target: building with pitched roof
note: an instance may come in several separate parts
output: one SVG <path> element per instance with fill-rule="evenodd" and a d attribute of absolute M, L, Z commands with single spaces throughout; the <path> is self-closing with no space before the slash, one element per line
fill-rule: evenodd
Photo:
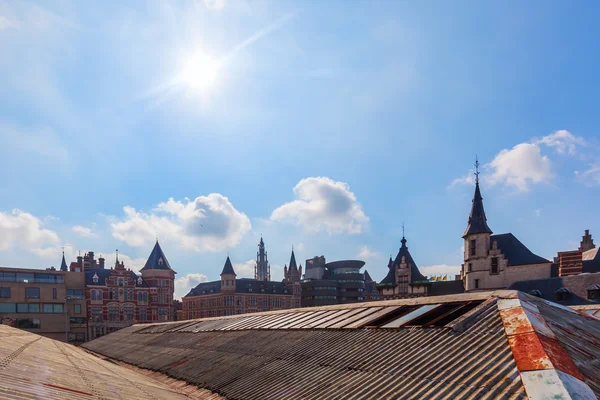
<path fill-rule="evenodd" d="M 462 237 L 464 241 L 464 262 L 461 267 L 461 278 L 464 283 L 465 291 L 489 290 L 509 287 L 512 283 L 522 280 L 545 278 L 551 276 L 551 261 L 537 255 L 532 252 L 511 233 L 493 235 L 492 231 L 488 225 L 479 184 L 478 162 L 476 165 L 477 169 L 476 174 L 475 189 L 468 224 Z"/>
<path fill-rule="evenodd" d="M 175 272 L 171 267 L 162 249 L 157 241 L 148 259 L 139 275 L 127 268 L 123 261 L 119 261 L 117 252 L 114 266 L 109 269 L 104 268 L 105 264 L 105 259 L 101 257 L 96 260 L 93 252 L 88 252 L 83 256 L 77 256 L 77 262 L 71 262 L 70 271 L 84 271 L 85 277 L 85 289 L 88 317 L 87 326 L 89 338 L 94 338 L 118 330 L 136 323 L 141 323 L 161 321 L 171 321 L 175 319 L 175 310 L 173 305 L 174 279 Z"/>
<path fill-rule="evenodd" d="M 84 344 L 86 349 L 118 363 L 131 364 L 153 376 L 162 374 L 180 382 L 225 398 L 274 400 L 299 399 L 551 399 L 596 399 L 600 394 L 599 366 L 600 362 L 600 321 L 589 314 L 516 291 L 498 291 L 307 308 L 147 325 L 136 325 Z"/>
<path fill-rule="evenodd" d="M 455 294 L 464 292 L 464 288 L 462 280 L 430 280 L 421 273 L 408 248 L 407 244 L 407 239 L 403 236 L 401 242 L 401 246 L 394 260 L 390 257 L 388 264 L 388 272 L 384 279 L 375 286 L 383 299 L 394 299 Z"/>
<path fill-rule="evenodd" d="M 247 313 L 251 313 L 299 307 L 300 301 L 300 282 L 299 269 L 296 265 L 295 256 L 292 251 L 290 266 L 284 268 L 284 278 L 281 282 L 258 279 L 238 278 L 230 259 L 228 255 L 218 281 L 213 281 L 200 283 L 182 298 L 182 318 L 186 319 L 224 316 Z"/>

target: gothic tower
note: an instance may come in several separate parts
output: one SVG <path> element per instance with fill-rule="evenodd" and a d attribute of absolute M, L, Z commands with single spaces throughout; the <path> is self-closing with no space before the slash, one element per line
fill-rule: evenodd
<path fill-rule="evenodd" d="M 289 292 L 293 293 L 293 307 L 296 308 L 300 307 L 301 290 L 301 286 L 302 266 L 298 267 L 296 261 L 294 252 L 292 247 L 291 257 L 289 267 L 284 266 L 284 281 L 287 287 Z"/>
<path fill-rule="evenodd" d="M 489 273 L 488 256 L 490 251 L 492 230 L 488 227 L 479 185 L 479 164 L 476 160 L 476 170 L 475 174 L 476 178 L 474 196 L 472 202 L 472 206 L 468 221 L 467 227 L 462 237 L 464 240 L 464 253 L 463 276 L 466 291 L 479 289 L 481 284 Z"/>
<path fill-rule="evenodd" d="M 267 258 L 267 253 L 265 250 L 265 245 L 262 236 L 258 245 L 259 249 L 257 253 L 257 256 L 255 268 L 255 275 L 254 279 L 262 281 L 270 281 L 270 265 Z"/>

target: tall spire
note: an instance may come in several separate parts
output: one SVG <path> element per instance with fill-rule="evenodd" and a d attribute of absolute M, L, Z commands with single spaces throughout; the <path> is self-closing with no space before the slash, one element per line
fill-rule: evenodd
<path fill-rule="evenodd" d="M 292 246 L 292 250 L 291 257 L 288 271 L 297 271 L 297 265 L 293 248 Z"/>
<path fill-rule="evenodd" d="M 485 233 L 493 233 L 487 224 L 487 220 L 484 209 L 483 203 L 483 199 L 481 195 L 479 184 L 479 163 L 476 157 L 475 187 L 474 198 L 473 196 L 471 212 L 469 216 L 468 225 L 462 237 L 464 238 L 472 234 Z"/>
<path fill-rule="evenodd" d="M 65 259 L 64 251 L 64 247 L 63 246 L 62 259 L 60 270 L 63 271 L 68 271 L 68 268 Z"/>

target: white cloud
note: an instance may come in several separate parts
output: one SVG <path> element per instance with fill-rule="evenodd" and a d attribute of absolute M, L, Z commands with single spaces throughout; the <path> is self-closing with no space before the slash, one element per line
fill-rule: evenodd
<path fill-rule="evenodd" d="M 579 147 L 587 144 L 584 138 L 576 136 L 566 130 L 558 130 L 544 137 L 515 145 L 512 149 L 502 149 L 490 163 L 484 165 L 484 170 L 481 176 L 483 182 L 490 185 L 500 184 L 515 188 L 520 191 L 527 191 L 532 184 L 543 183 L 549 183 L 555 176 L 550 158 L 542 153 L 543 148 L 553 148 L 557 153 L 567 155 L 575 155 Z M 475 184 L 472 169 L 467 175 L 453 180 L 449 186 L 450 188 L 458 184 Z"/>
<path fill-rule="evenodd" d="M 536 209 L 535 212 L 536 216 L 540 216 L 541 214 L 541 209 Z"/>
<path fill-rule="evenodd" d="M 341 233 L 358 234 L 368 222 L 368 218 L 357 201 L 355 194 L 351 192 L 347 183 L 336 181 L 326 177 L 309 177 L 301 180 L 294 188 L 294 192 L 299 199 L 285 204 L 274 210 L 269 219 L 276 221 L 292 222 L 302 226 L 308 231 L 316 231 L 325 230 L 331 233 Z"/>
<path fill-rule="evenodd" d="M 232 263 L 234 270 L 235 271 L 238 278 L 254 278 L 254 270 L 256 262 L 254 262 L 256 261 L 251 259 L 243 263 Z"/>
<path fill-rule="evenodd" d="M 360 249 L 357 255 L 360 259 L 365 259 L 380 258 L 381 254 L 375 251 L 371 250 L 368 246 L 364 245 Z"/>
<path fill-rule="evenodd" d="M 0 15 L 0 31 L 5 30 L 3 29 L 18 28 L 19 23 L 15 20 L 12 20 L 5 16 Z"/>
<path fill-rule="evenodd" d="M 434 275 L 448 275 L 448 280 L 453 280 L 455 276 L 460 274 L 460 266 L 453 266 L 444 264 L 435 265 L 422 267 L 419 267 L 420 272 L 424 275 L 428 277 Z"/>
<path fill-rule="evenodd" d="M 577 146 L 585 146 L 586 142 L 584 138 L 576 136 L 566 130 L 558 130 L 534 142 L 536 144 L 543 144 L 550 147 L 554 148 L 557 152 L 562 154 L 566 153 L 571 155 L 575 154 L 577 150 Z"/>
<path fill-rule="evenodd" d="M 166 202 L 161 203 L 150 213 L 139 212 L 132 207 L 126 205 L 123 209 L 125 214 L 122 220 L 116 220 L 111 223 L 113 237 L 132 246 L 146 246 L 153 242 L 157 235 L 163 240 L 178 243 L 181 247 L 200 251 L 221 251 L 238 244 L 242 238 L 251 228 L 250 220 L 245 214 L 237 210 L 228 199 L 220 194 L 213 193 L 206 196 L 201 196 L 192 201 L 187 200 L 175 201 L 172 197 Z"/>
<path fill-rule="evenodd" d="M 191 289 L 195 287 L 200 283 L 204 282 L 208 282 L 207 276 L 203 274 L 191 273 L 176 279 L 175 281 L 174 296 L 175 299 L 180 299 L 188 293 Z"/>
<path fill-rule="evenodd" d="M 588 186 L 595 186 L 600 185 L 600 163 L 596 164 L 590 165 L 588 169 L 582 172 L 576 170 L 575 172 L 576 177 L 582 181 Z"/>
<path fill-rule="evenodd" d="M 0 212 L 0 251 L 5 251 L 17 248 L 23 249 L 42 256 L 46 256 L 50 254 L 51 249 L 55 247 L 60 241 L 58 235 L 53 231 L 48 229 L 44 229 L 42 220 L 29 213 L 14 208 L 10 213 L 6 213 Z"/>
<path fill-rule="evenodd" d="M 550 161 L 548 157 L 542 155 L 538 145 L 530 143 L 522 143 L 515 146 L 511 150 L 504 149 L 492 160 L 488 166 L 492 171 L 491 175 L 486 176 L 487 180 L 491 185 L 498 184 L 503 184 L 507 186 L 512 186 L 521 191 L 525 191 L 529 189 L 529 185 L 544 182 L 549 182 L 553 175 Z"/>
<path fill-rule="evenodd" d="M 90 228 L 85 227 L 78 225 L 72 227 L 72 231 L 78 234 L 83 237 L 92 237 L 96 236 Z"/>

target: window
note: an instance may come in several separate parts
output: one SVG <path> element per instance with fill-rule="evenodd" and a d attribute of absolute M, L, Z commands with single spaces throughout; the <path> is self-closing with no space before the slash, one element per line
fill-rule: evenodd
<path fill-rule="evenodd" d="M 53 299 L 57 299 L 57 289 L 55 288 L 51 289 L 53 290 Z"/>
<path fill-rule="evenodd" d="M 17 312 L 20 313 L 27 313 L 29 312 L 29 308 L 27 303 L 18 303 L 17 306 Z"/>
<path fill-rule="evenodd" d="M 15 282 L 16 280 L 16 274 L 13 272 L 0 272 L 0 281 L 7 282 Z"/>
<path fill-rule="evenodd" d="M 474 279 L 474 283 L 475 289 L 478 289 L 479 287 L 479 279 Z"/>
<path fill-rule="evenodd" d="M 587 288 L 588 295 L 588 299 L 591 300 L 600 300 L 600 284 L 594 284 Z"/>
<path fill-rule="evenodd" d="M 408 291 L 408 276 L 400 276 L 399 279 L 399 291 L 402 293 L 407 293 Z"/>
<path fill-rule="evenodd" d="M 99 279 L 100 278 L 96 275 L 98 274 L 94 274 L 93 279 L 92 277 L 93 283 L 98 283 Z"/>
<path fill-rule="evenodd" d="M 114 305 L 108 307 L 108 320 L 111 321 L 120 321 L 120 310 L 119 306 L 114 306 Z"/>
<path fill-rule="evenodd" d="M 468 263 L 468 271 L 471 272 L 472 272 L 473 268 L 472 270 L 472 263 Z"/>
<path fill-rule="evenodd" d="M 58 303 L 50 304 L 44 303 L 42 306 L 42 312 L 45 313 L 63 313 L 64 309 L 63 304 Z"/>
<path fill-rule="evenodd" d="M 91 309 L 92 321 L 95 322 L 101 322 L 103 321 L 102 308 L 100 307 L 92 307 Z"/>
<path fill-rule="evenodd" d="M 497 274 L 499 273 L 498 268 L 498 259 L 497 257 L 493 257 L 491 260 L 491 274 Z"/>
<path fill-rule="evenodd" d="M 134 318 L 134 307 L 130 306 L 124 306 L 123 310 L 124 312 L 124 320 L 128 321 L 132 321 Z"/>
<path fill-rule="evenodd" d="M 32 298 L 39 299 L 40 297 L 40 288 L 25 288 L 25 298 Z"/>
<path fill-rule="evenodd" d="M 40 319 L 38 318 L 18 318 L 16 319 L 15 320 L 15 327 L 21 329 L 40 329 Z"/>
<path fill-rule="evenodd" d="M 469 241 L 469 252 L 470 256 L 475 256 L 476 254 L 476 239 L 473 239 Z"/>
<path fill-rule="evenodd" d="M 17 273 L 16 276 L 16 282 L 33 283 L 34 281 L 34 274 L 32 273 Z"/>
<path fill-rule="evenodd" d="M 11 288 L 9 287 L 0 287 L 0 298 L 10 298 L 11 296 Z"/>
<path fill-rule="evenodd" d="M 15 313 L 16 311 L 16 304 L 14 303 L 0 303 L 0 313 Z"/>
<path fill-rule="evenodd" d="M 555 292 L 557 302 L 558 301 L 565 301 L 569 299 L 571 292 L 570 290 L 564 287 L 562 287 Z"/>
<path fill-rule="evenodd" d="M 225 306 L 233 306 L 234 304 L 234 297 L 232 296 L 225 296 Z"/>
<path fill-rule="evenodd" d="M 147 319 L 147 309 L 145 307 L 141 307 L 140 309 L 139 307 L 139 320 L 142 321 L 146 321 Z"/>
<path fill-rule="evenodd" d="M 71 326 L 72 325 L 85 324 L 85 318 L 81 317 L 71 317 L 69 318 Z"/>
<path fill-rule="evenodd" d="M 40 304 L 38 303 L 30 303 L 28 308 L 29 308 L 28 312 L 31 313 L 39 313 L 40 311 Z"/>
<path fill-rule="evenodd" d="M 79 304 L 74 304 L 74 313 L 77 314 L 81 314 L 81 305 Z"/>
<path fill-rule="evenodd" d="M 124 286 L 124 279 L 122 278 L 118 278 L 118 286 Z"/>

